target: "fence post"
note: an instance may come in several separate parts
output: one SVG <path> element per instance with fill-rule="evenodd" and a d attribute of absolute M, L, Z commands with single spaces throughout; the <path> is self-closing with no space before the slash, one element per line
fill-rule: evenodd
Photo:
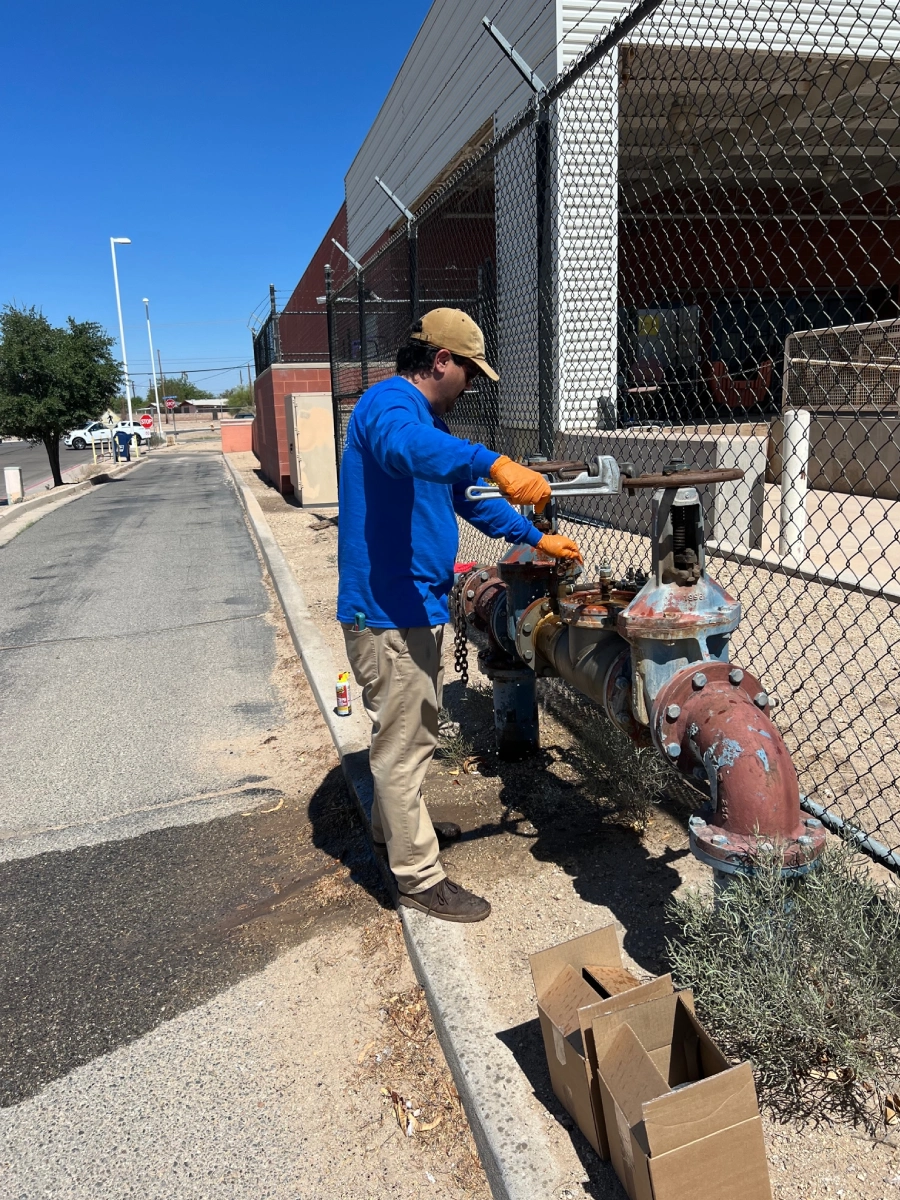
<path fill-rule="evenodd" d="M 779 553 L 799 562 L 806 558 L 805 535 L 807 520 L 806 501 L 808 481 L 808 466 L 810 454 L 810 433 L 811 415 L 808 409 L 785 409 L 783 413 L 784 434 L 782 442 L 782 455 Z"/>
<path fill-rule="evenodd" d="M 411 322 L 415 322 L 418 316 L 418 297 L 417 292 L 418 278 L 417 229 L 414 221 L 410 220 L 407 227 L 408 247 L 408 263 Z"/>
<path fill-rule="evenodd" d="M 357 275 L 358 317 L 359 321 L 360 351 L 361 394 L 368 389 L 367 333 L 365 306 L 365 287 L 363 271 L 359 270 Z"/>
<path fill-rule="evenodd" d="M 552 173 L 550 163 L 551 146 L 549 109 L 543 104 L 539 104 L 535 138 L 536 170 L 537 280 L 538 368 L 538 439 L 540 453 L 551 459 L 555 457 L 554 442 L 553 298 L 552 279 L 551 194 Z"/>
<path fill-rule="evenodd" d="M 273 361 L 281 362 L 281 352 L 280 333 L 274 284 L 270 284 L 270 319 L 272 330 Z"/>
<path fill-rule="evenodd" d="M 337 375 L 334 339 L 333 304 L 333 270 L 330 264 L 326 264 L 324 269 L 325 277 L 325 290 L 327 325 L 332 402 L 333 424 L 333 433 L 335 445 L 335 463 L 338 482 L 340 477 L 340 464 L 342 453 L 342 428 L 340 412 L 339 391 L 339 383 Z"/>

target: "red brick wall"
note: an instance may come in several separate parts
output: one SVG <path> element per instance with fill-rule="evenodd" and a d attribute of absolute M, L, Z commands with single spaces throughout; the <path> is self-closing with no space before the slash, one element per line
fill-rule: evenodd
<path fill-rule="evenodd" d="M 252 447 L 252 422 L 248 420 L 242 420 L 236 421 L 222 418 L 220 426 L 223 453 L 230 453 L 250 451 Z"/>
<path fill-rule="evenodd" d="M 255 380 L 256 417 L 253 423 L 253 450 L 267 479 L 283 494 L 290 494 L 292 490 L 286 420 L 285 397 L 294 393 L 331 391 L 330 367 L 326 364 L 275 364 Z"/>

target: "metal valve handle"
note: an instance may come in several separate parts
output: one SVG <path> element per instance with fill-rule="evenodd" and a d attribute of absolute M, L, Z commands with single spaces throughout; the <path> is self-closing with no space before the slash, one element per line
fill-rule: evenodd
<path fill-rule="evenodd" d="M 572 479 L 549 482 L 551 497 L 589 496 L 619 494 L 621 489 L 622 478 L 617 460 L 611 456 L 599 456 L 588 464 L 586 469 Z M 466 498 L 473 501 L 495 499 L 503 495 L 495 485 L 472 485 L 465 490 Z"/>
<path fill-rule="evenodd" d="M 650 488 L 670 488 L 695 487 L 739 480 L 744 477 L 744 470 L 737 468 L 719 468 L 704 470 L 680 470 L 667 474 L 653 474 L 634 477 L 622 476 L 622 486 L 627 489 Z"/>

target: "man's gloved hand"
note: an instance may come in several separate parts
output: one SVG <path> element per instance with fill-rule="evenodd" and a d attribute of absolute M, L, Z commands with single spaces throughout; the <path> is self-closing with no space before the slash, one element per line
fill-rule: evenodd
<path fill-rule="evenodd" d="M 532 505 L 539 514 L 551 497 L 550 485 L 542 475 L 513 461 L 508 456 L 500 456 L 491 467 L 490 476 L 507 499 L 518 505 Z"/>
<path fill-rule="evenodd" d="M 559 534 L 544 534 L 538 543 L 537 548 L 555 557 L 583 563 L 582 555 L 578 546 L 572 539 Z"/>

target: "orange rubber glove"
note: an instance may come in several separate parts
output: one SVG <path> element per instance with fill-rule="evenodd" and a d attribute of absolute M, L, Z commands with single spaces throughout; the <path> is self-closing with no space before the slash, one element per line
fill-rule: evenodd
<path fill-rule="evenodd" d="M 580 563 L 584 562 L 579 548 L 575 542 L 569 538 L 559 534 L 544 534 L 538 543 L 537 548 L 555 557 L 570 560 L 575 560 Z"/>
<path fill-rule="evenodd" d="M 551 497 L 550 485 L 542 475 L 515 462 L 506 456 L 500 456 L 490 468 L 490 477 L 498 486 L 503 495 L 511 502 L 518 505 L 532 505 L 538 513 L 542 511 Z"/>

